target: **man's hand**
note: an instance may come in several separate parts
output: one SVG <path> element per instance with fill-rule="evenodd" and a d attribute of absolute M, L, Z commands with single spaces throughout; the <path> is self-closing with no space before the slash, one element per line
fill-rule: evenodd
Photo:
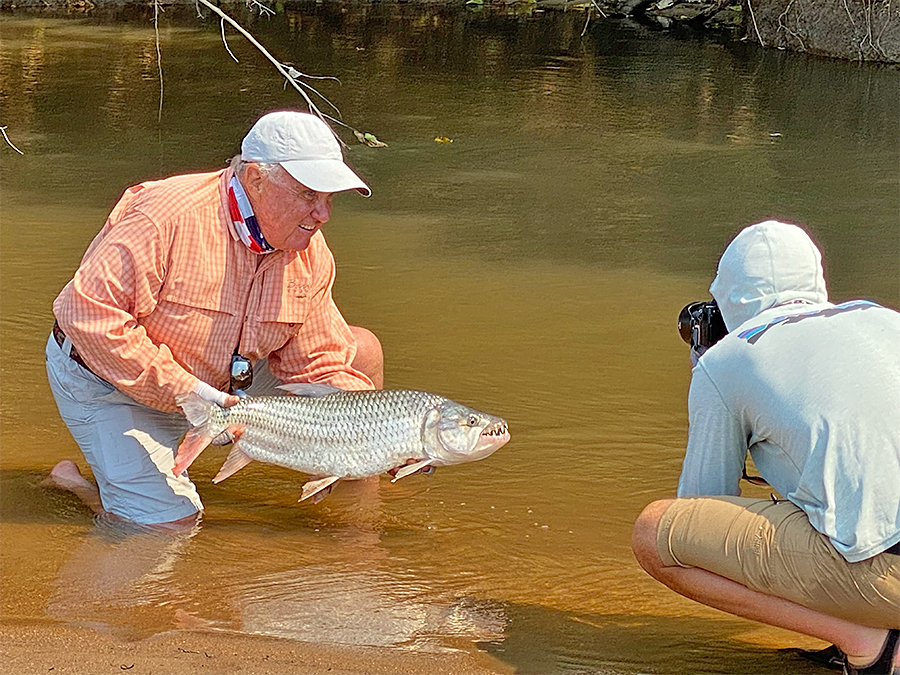
<path fill-rule="evenodd" d="M 230 407 L 238 403 L 241 399 L 238 395 L 226 393 L 215 388 L 205 382 L 201 381 L 195 386 L 194 392 L 203 399 L 216 404 L 222 407 Z"/>
<path fill-rule="evenodd" d="M 231 431 L 234 427 L 230 427 L 211 440 L 211 445 L 218 446 L 223 446 L 233 442 L 237 439 Z M 221 400 L 212 401 L 217 404 L 227 408 L 237 404 L 241 400 L 239 396 L 232 394 L 227 394 L 216 391 L 216 398 Z"/>

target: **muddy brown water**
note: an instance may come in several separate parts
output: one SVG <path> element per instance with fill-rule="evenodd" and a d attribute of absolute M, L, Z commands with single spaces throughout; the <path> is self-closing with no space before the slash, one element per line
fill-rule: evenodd
<path fill-rule="evenodd" d="M 162 112 L 152 17 L 0 15 L 1 123 L 24 156 L 2 144 L 2 321 L 2 429 L 0 527 L 3 620 L 60 619 L 136 638 L 183 626 L 266 634 L 307 641 L 420 650 L 482 649 L 523 673 L 814 671 L 777 649 L 818 643 L 703 608 L 662 588 L 639 570 L 628 548 L 632 521 L 648 501 L 673 494 L 686 435 L 687 354 L 674 329 L 677 312 L 689 300 L 704 299 L 720 251 L 741 226 L 772 216 L 804 223 L 820 244 L 833 300 L 867 297 L 897 308 L 899 255 L 897 70 L 782 53 L 690 34 L 663 34 L 616 22 L 592 23 L 583 38 L 584 14 L 509 10 L 508 14 L 390 5 L 317 6 L 263 18 L 239 15 L 270 51 L 307 73 L 339 77 L 318 84 L 351 124 L 389 144 L 383 149 L 352 146 L 347 156 L 375 190 L 372 199 L 340 194 L 326 233 L 339 266 L 336 297 L 348 320 L 376 330 L 385 346 L 387 387 L 428 389 L 508 419 L 510 444 L 486 460 L 371 488 L 344 485 L 319 505 L 296 504 L 303 476 L 273 467 L 255 465 L 217 486 L 209 482 L 224 458 L 223 449 L 208 449 L 191 469 L 208 509 L 201 529 L 179 537 L 123 532 L 96 525 L 74 499 L 37 485 L 59 459 L 81 457 L 58 416 L 44 378 L 42 350 L 52 322 L 50 305 L 123 188 L 140 180 L 221 166 L 262 111 L 300 103 L 261 56 L 233 32 L 227 38 L 238 64 L 223 49 L 217 22 L 172 9 L 161 18 Z"/>

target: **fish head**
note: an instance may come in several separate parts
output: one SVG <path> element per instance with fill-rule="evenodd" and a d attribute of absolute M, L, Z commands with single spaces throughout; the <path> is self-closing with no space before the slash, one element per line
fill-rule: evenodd
<path fill-rule="evenodd" d="M 509 441 L 510 437 L 506 422 L 501 418 L 474 410 L 466 406 L 445 399 L 428 413 L 424 427 L 424 437 L 429 456 L 435 460 L 435 464 L 453 464 L 478 460 L 488 456 Z"/>

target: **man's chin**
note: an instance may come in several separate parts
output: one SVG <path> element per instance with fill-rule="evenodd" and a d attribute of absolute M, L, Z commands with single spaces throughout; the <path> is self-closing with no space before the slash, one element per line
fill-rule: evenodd
<path fill-rule="evenodd" d="M 308 232 L 304 231 L 305 237 L 292 237 L 290 241 L 286 242 L 285 241 L 284 250 L 299 252 L 306 250 L 309 246 L 311 238 L 315 232 Z"/>

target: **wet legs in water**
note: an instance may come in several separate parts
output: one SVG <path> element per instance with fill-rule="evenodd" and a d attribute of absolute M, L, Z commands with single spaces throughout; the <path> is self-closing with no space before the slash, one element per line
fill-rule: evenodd
<path fill-rule="evenodd" d="M 44 483 L 73 493 L 98 516 L 106 513 L 101 501 L 99 489 L 85 478 L 76 464 L 70 460 L 64 460 L 55 465 Z"/>
<path fill-rule="evenodd" d="M 102 504 L 99 490 L 95 484 L 86 479 L 75 462 L 68 460 L 62 460 L 54 466 L 44 484 L 74 493 L 96 516 L 109 521 L 118 521 L 125 520 L 105 510 Z M 157 527 L 170 528 L 191 527 L 197 523 L 197 513 L 185 518 L 167 523 L 160 523 Z"/>

